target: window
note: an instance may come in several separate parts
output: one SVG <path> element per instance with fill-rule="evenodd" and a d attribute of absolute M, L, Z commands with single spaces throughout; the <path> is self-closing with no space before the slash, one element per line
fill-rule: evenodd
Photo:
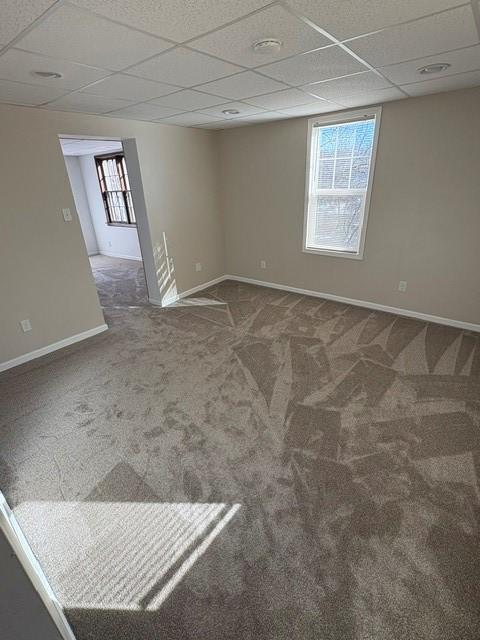
<path fill-rule="evenodd" d="M 96 167 L 107 219 L 107 224 L 114 225 L 136 225 L 136 220 L 124 155 L 122 154 L 95 156 Z"/>
<path fill-rule="evenodd" d="M 363 250 L 373 174 L 381 111 L 381 106 L 367 111 L 359 111 L 333 116 L 317 118 L 309 121 L 309 149 L 305 211 L 304 238 L 304 251 L 308 252 L 361 259 L 363 255 Z"/>

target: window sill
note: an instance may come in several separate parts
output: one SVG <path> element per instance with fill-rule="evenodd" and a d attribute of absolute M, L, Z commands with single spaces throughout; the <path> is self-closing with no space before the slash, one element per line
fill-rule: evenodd
<path fill-rule="evenodd" d="M 136 224 L 126 223 L 114 223 L 106 222 L 107 226 L 111 227 L 128 228 L 136 228 L 137 226 Z"/>
<path fill-rule="evenodd" d="M 320 249 L 315 249 L 311 248 L 303 247 L 302 251 L 305 253 L 313 254 L 332 257 L 339 258 L 344 258 L 356 260 L 363 260 L 363 251 L 357 254 L 353 253 L 340 251 Z"/>

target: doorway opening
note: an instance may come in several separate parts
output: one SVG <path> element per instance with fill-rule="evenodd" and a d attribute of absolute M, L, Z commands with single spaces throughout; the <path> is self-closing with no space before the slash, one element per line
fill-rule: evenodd
<path fill-rule="evenodd" d="M 121 140 L 60 137 L 60 143 L 91 268 L 102 307 L 137 307 L 149 304 L 149 295 L 144 264 L 143 251 L 152 252 L 151 247 L 142 246 L 139 236 L 139 211 L 132 195 L 131 178 L 127 165 L 128 160 Z"/>

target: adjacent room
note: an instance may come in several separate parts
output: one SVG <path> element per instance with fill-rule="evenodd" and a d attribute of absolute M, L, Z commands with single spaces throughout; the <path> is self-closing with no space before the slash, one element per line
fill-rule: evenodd
<path fill-rule="evenodd" d="M 477 0 L 200 0 L 193 2 L 133 0 L 1 0 L 0 11 L 0 640 L 351 640 L 478 640 L 480 636 L 480 267 L 480 6 Z"/>

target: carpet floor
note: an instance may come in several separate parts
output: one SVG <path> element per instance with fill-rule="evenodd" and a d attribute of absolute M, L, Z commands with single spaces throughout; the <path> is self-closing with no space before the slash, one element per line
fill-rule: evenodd
<path fill-rule="evenodd" d="M 315 298 L 229 281 L 224 282 L 172 308 L 149 307 L 141 263 L 98 257 L 91 260 L 109 331 L 0 375 L 0 485 L 54 588 L 78 639 L 183 640 L 474 640 L 480 639 L 480 511 L 478 475 L 480 471 L 480 335 Z"/>

